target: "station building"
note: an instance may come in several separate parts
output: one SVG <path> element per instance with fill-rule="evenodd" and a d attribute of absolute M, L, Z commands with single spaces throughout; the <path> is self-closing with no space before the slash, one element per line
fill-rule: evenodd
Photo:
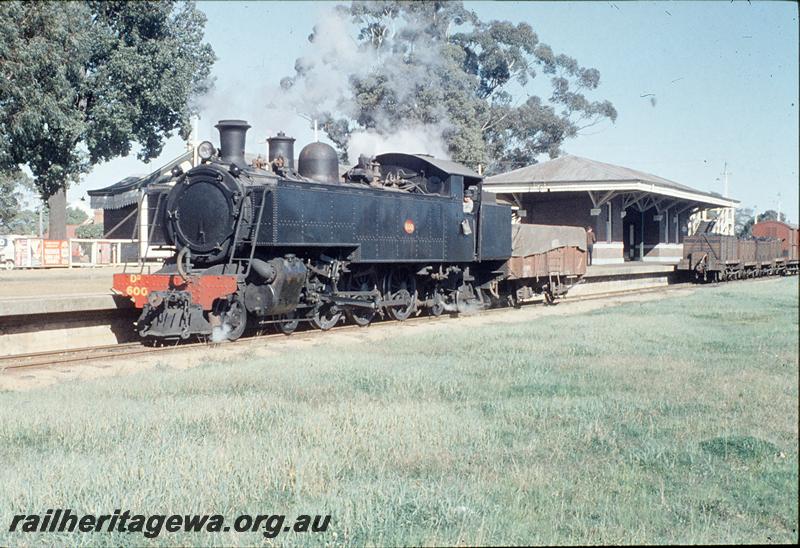
<path fill-rule="evenodd" d="M 713 193 L 704 192 L 648 173 L 567 154 L 562 157 L 489 177 L 484 180 L 484 189 L 497 194 L 499 201 L 509 203 L 514 209 L 519 222 L 551 225 L 592 226 L 597 238 L 593 254 L 593 264 L 601 265 L 634 261 L 677 263 L 682 256 L 683 237 L 690 233 L 690 219 L 692 215 L 708 209 L 735 208 L 739 202 Z"/>
<path fill-rule="evenodd" d="M 147 188 L 153 184 L 169 181 L 173 168 L 180 167 L 185 171 L 191 168 L 197 162 L 193 151 L 188 151 L 150 173 L 143 176 L 129 176 L 107 187 L 88 191 L 91 208 L 103 210 L 104 239 L 136 239 L 136 244 L 122 246 L 123 261 L 135 261 L 142 257 L 158 258 L 171 255 L 171 251 L 158 250 L 149 244 L 150 236 L 161 236 L 152 232 L 160 229 L 155 222 L 155 205 L 148 202 Z"/>

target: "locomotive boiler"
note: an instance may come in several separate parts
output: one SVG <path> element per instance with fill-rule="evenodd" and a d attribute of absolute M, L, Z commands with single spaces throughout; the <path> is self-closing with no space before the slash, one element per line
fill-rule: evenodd
<path fill-rule="evenodd" d="M 363 327 L 379 316 L 402 320 L 424 311 L 434 315 L 468 306 L 487 306 L 543 292 L 551 298 L 562 293 L 585 269 L 579 244 L 584 232 L 573 238 L 578 259 L 571 262 L 570 271 L 525 271 L 519 261 L 513 263 L 511 209 L 483 192 L 481 176 L 460 164 L 421 154 L 390 153 L 362 159 L 341 177 L 337 155 L 331 146 L 316 141 L 303 148 L 294 164 L 294 140 L 281 134 L 270 139 L 267 161 L 246 162 L 244 150 L 248 123 L 240 120 L 219 121 L 220 149 L 205 141 L 197 149 L 202 162 L 185 172 L 176 167 L 169 182 L 148 190 L 166 244 L 174 246 L 176 253 L 156 274 L 116 274 L 113 289 L 130 297 L 142 311 L 135 327 L 143 338 L 172 339 L 219 332 L 229 339 L 237 339 L 249 323 L 273 324 L 288 333 L 305 321 L 325 331 L 345 318 Z"/>

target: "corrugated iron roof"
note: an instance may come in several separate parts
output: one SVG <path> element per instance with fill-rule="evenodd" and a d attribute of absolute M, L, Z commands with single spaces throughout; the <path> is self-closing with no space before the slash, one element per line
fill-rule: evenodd
<path fill-rule="evenodd" d="M 193 153 L 189 151 L 181 155 L 154 171 L 144 176 L 129 176 L 114 184 L 100 189 L 91 190 L 87 192 L 90 198 L 90 206 L 94 209 L 117 209 L 135 203 L 138 197 L 138 191 L 162 179 L 171 177 L 171 169 L 187 161 L 191 162 Z"/>
<path fill-rule="evenodd" d="M 640 182 L 717 198 L 723 198 L 719 194 L 701 191 L 685 185 L 648 173 L 621 166 L 606 163 L 572 155 L 566 155 L 556 159 L 528 166 L 486 178 L 484 184 L 490 187 L 495 185 L 519 183 L 528 184 L 544 184 L 555 185 L 559 183 L 624 182 Z"/>

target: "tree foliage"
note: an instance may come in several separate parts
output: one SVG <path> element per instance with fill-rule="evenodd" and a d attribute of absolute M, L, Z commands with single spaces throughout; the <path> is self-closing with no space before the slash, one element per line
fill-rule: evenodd
<path fill-rule="evenodd" d="M 76 229 L 76 238 L 93 239 L 102 239 L 104 236 L 104 226 L 101 222 L 100 224 L 90 223 L 91 224 L 82 225 Z"/>
<path fill-rule="evenodd" d="M 758 215 L 758 221 L 754 217 L 752 208 L 744 208 L 741 210 L 737 210 L 735 217 L 735 230 L 738 237 L 752 237 L 752 227 L 756 222 L 779 220 L 786 223 L 786 215 L 770 209 Z"/>
<path fill-rule="evenodd" d="M 89 217 L 84 210 L 76 207 L 68 207 L 66 211 L 66 220 L 67 224 L 72 225 L 79 225 L 85 222 Z"/>
<path fill-rule="evenodd" d="M 36 187 L 44 200 L 80 179 L 95 163 L 130 154 L 134 141 L 139 146 L 138 157 L 144 161 L 156 157 L 176 129 L 184 137 L 190 133 L 190 118 L 194 111 L 192 99 L 208 90 L 210 69 L 215 57 L 209 44 L 203 42 L 205 15 L 191 3 L 102 1 L 66 2 L 0 2 L 0 170 L 9 174 L 25 164 L 34 175 Z"/>
<path fill-rule="evenodd" d="M 0 233 L 8 234 L 13 233 L 12 227 L 17 216 L 22 209 L 23 201 L 23 192 L 26 188 L 30 188 L 32 184 L 30 177 L 22 171 L 15 171 L 17 172 L 0 173 Z"/>
<path fill-rule="evenodd" d="M 734 216 L 734 233 L 739 237 L 750 237 L 750 230 L 753 223 L 753 217 L 754 213 L 752 208 L 742 207 L 744 208 L 736 208 Z"/>
<path fill-rule="evenodd" d="M 539 154 L 558 155 L 565 140 L 576 136 L 580 130 L 604 120 L 615 121 L 617 113 L 610 101 L 590 101 L 585 93 L 597 89 L 601 76 L 596 69 L 583 67 L 574 59 L 541 42 L 529 24 L 504 21 L 482 21 L 461 2 L 430 1 L 414 2 L 392 1 L 358 2 L 338 7 L 337 14 L 353 26 L 355 37 L 342 36 L 342 40 L 357 40 L 359 56 L 354 63 L 344 64 L 340 43 L 331 42 L 330 31 L 317 28 L 308 39 L 319 46 L 314 57 L 297 59 L 294 75 L 280 82 L 286 93 L 296 93 L 304 82 L 316 82 L 315 75 L 325 68 L 347 70 L 352 101 L 308 102 L 306 115 L 321 120 L 326 134 L 344 152 L 354 131 L 366 130 L 385 135 L 413 125 L 438 128 L 452 158 L 470 165 L 483 164 L 495 171 L 511 169 L 535 162 Z"/>
<path fill-rule="evenodd" d="M 0 228 L 0 233 L 7 234 L 11 234 L 29 236 L 39 236 L 39 212 L 28 209 L 22 209 L 6 225 Z M 45 228 L 48 219 L 46 210 L 43 213 L 43 228 Z"/>

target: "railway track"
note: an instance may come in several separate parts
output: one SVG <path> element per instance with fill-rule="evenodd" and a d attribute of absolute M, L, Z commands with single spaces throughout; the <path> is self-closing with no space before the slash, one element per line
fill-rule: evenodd
<path fill-rule="evenodd" d="M 205 341 L 182 341 L 174 345 L 148 346 L 137 342 L 64 350 L 14 355 L 0 358 L 0 372 L 15 372 L 34 369 L 112 359 L 126 358 L 139 355 L 162 354 L 195 348 L 222 345 Z M 603 292 L 594 294 L 573 296 L 557 302 L 557 306 L 562 307 L 581 302 L 609 299 L 653 293 L 663 293 L 701 286 L 691 283 L 678 283 L 664 286 Z M 334 332 L 358 331 L 365 328 L 356 325 L 346 324 L 336 326 L 327 331 L 311 329 L 296 332 L 291 337 L 301 339 L 312 339 Z M 260 344 L 269 339 L 283 339 L 287 336 L 279 332 L 263 334 L 247 335 L 236 341 L 221 343 L 226 346 L 231 345 L 236 348 L 241 348 L 247 345 Z M 403 325 L 448 321 L 458 318 L 458 314 L 444 314 L 440 316 L 419 316 L 403 321 Z M 370 324 L 370 329 L 383 329 L 395 326 L 398 322 L 390 320 L 380 320 Z M 510 308 L 496 308 L 481 311 L 480 314 L 488 314 L 508 312 Z M 742 280 L 725 283 L 753 283 L 773 278 Z M 541 301 L 535 300 L 522 305 L 526 307 Z M 722 284 L 708 284 L 714 286 Z"/>

